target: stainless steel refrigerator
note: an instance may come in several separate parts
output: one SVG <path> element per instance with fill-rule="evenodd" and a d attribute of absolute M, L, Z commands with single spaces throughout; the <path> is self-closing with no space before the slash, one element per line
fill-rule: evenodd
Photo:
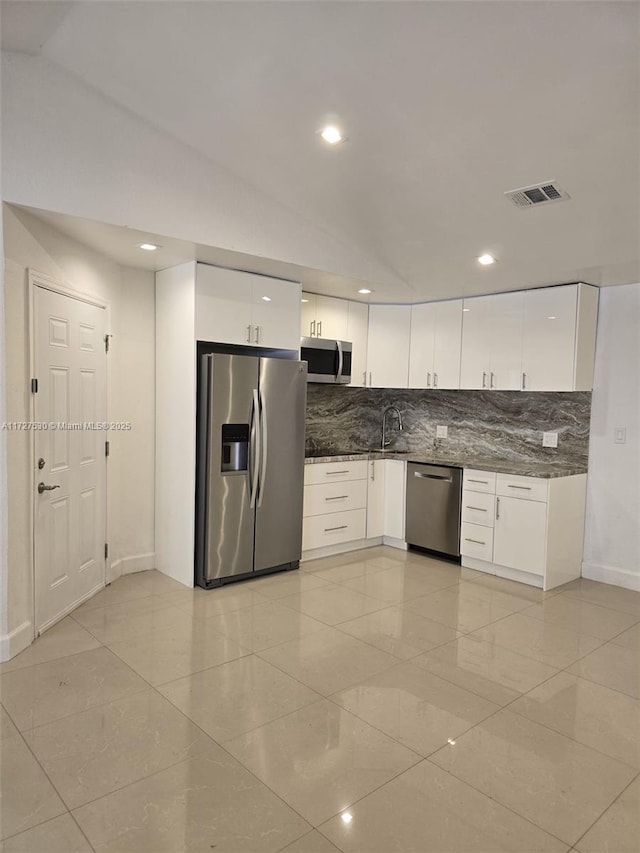
<path fill-rule="evenodd" d="M 204 587 L 216 586 L 226 581 L 246 578 L 258 573 L 298 567 L 301 554 L 307 372 L 306 362 L 272 358 L 214 353 L 201 355 L 199 375 L 196 551 L 196 583 Z"/>

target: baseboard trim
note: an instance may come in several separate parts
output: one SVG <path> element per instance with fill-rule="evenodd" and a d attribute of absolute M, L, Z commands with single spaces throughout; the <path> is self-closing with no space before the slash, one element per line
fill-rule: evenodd
<path fill-rule="evenodd" d="M 386 536 L 382 536 L 382 544 L 391 547 L 402 550 L 408 550 L 408 546 L 406 541 L 394 537 Z"/>
<path fill-rule="evenodd" d="M 110 564 L 107 569 L 107 583 L 111 583 L 118 578 L 125 575 L 155 569 L 155 553 L 151 552 L 142 554 L 121 558 Z"/>
<path fill-rule="evenodd" d="M 622 569 L 582 562 L 582 577 L 612 585 L 626 588 L 631 590 L 640 591 L 640 574 L 635 573 Z"/>
<path fill-rule="evenodd" d="M 337 544 L 309 550 L 302 552 L 301 561 L 308 561 L 341 554 L 349 552 L 374 547 L 383 544 L 383 537 L 375 537 L 368 539 L 355 540 L 350 542 Z"/>
<path fill-rule="evenodd" d="M 34 641 L 32 621 L 27 620 L 9 633 L 0 636 L 0 662 L 5 662 L 14 657 L 29 646 Z"/>

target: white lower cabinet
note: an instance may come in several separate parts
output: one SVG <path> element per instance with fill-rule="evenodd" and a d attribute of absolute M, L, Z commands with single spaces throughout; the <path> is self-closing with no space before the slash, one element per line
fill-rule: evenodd
<path fill-rule="evenodd" d="M 385 459 L 374 460 L 369 461 L 368 466 L 369 474 L 367 482 L 367 540 L 384 536 L 385 514 Z"/>
<path fill-rule="evenodd" d="M 486 472 L 465 470 L 462 509 L 461 545 L 462 565 L 547 589 L 556 587 L 580 576 L 581 568 L 586 486 L 586 475 L 580 475 L 547 479 Z"/>
<path fill-rule="evenodd" d="M 365 546 L 381 539 L 396 547 L 404 547 L 406 462 L 400 460 L 373 459 L 348 462 L 311 463 L 305 466 L 303 537 L 303 553 L 305 558 L 319 556 Z"/>

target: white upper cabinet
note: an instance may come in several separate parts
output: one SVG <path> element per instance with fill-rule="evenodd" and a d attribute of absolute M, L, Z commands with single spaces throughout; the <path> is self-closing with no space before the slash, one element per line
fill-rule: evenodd
<path fill-rule="evenodd" d="M 302 303 L 301 332 L 301 337 L 314 337 L 341 340 L 348 340 L 348 324 L 349 304 L 347 300 L 313 294 L 304 293 L 302 297 L 306 301 Z"/>
<path fill-rule="evenodd" d="M 367 373 L 368 385 L 373 387 L 408 388 L 408 379 L 411 319 L 411 305 L 370 305 L 369 310 L 369 323 L 367 357 Z"/>
<path fill-rule="evenodd" d="M 460 388 L 477 389 L 547 391 L 591 390 L 592 386 L 597 316 L 598 289 L 588 285 L 577 284 L 464 299 Z"/>
<path fill-rule="evenodd" d="M 447 301 L 421 304 L 412 306 L 411 315 L 411 334 L 409 376 L 409 388 L 459 389 L 462 321 L 462 300 Z"/>
<path fill-rule="evenodd" d="M 598 289 L 589 285 L 577 284 L 526 291 L 524 303 L 523 341 L 522 369 L 524 390 L 555 390 L 559 391 L 590 390 L 592 386 L 597 318 Z"/>
<path fill-rule="evenodd" d="M 348 306 L 348 323 L 346 340 L 352 342 L 352 358 L 351 387 L 362 387 L 366 385 L 367 371 L 367 351 L 369 306 L 364 303 L 349 301 Z"/>
<path fill-rule="evenodd" d="M 204 264 L 197 264 L 195 312 L 195 336 L 198 340 L 292 350 L 299 350 L 300 306 L 300 285 L 295 283 L 249 273 L 226 269 Z"/>
<path fill-rule="evenodd" d="M 465 299 L 463 309 L 462 354 L 460 387 L 466 389 L 518 390 L 521 386 L 522 330 L 523 292 L 512 292 L 501 294 Z"/>

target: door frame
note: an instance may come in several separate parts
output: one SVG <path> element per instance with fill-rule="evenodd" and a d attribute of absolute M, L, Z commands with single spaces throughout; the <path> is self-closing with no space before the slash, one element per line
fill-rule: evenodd
<path fill-rule="evenodd" d="M 29 340 L 29 372 L 28 383 L 35 374 L 35 347 L 36 329 L 35 302 L 36 288 L 50 291 L 105 310 L 105 333 L 111 338 L 111 307 L 108 301 L 100 297 L 77 290 L 62 282 L 28 267 L 28 304 L 27 308 Z M 31 479 L 29 524 L 32 587 L 31 604 L 32 642 L 41 633 L 36 626 L 36 516 L 35 483 L 36 479 L 35 458 L 35 430 L 32 430 L 29 446 L 29 460 Z M 108 497 L 109 491 L 108 468 L 105 464 L 104 492 L 105 532 L 106 537 L 108 521 Z M 105 402 L 106 420 L 109 421 L 108 399 L 109 377 L 109 359 L 105 365 Z M 35 394 L 29 391 L 29 418 L 32 423 L 35 419 Z M 107 582 L 107 558 L 104 560 L 104 587 Z M 64 613 L 56 622 L 64 618 L 69 613 Z M 94 594 L 93 590 L 86 598 L 90 598 Z M 56 623 L 47 624 L 47 629 Z"/>

